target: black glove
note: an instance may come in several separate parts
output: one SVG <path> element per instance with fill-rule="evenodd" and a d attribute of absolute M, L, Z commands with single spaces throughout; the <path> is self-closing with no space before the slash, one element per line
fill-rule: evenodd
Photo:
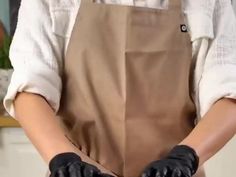
<path fill-rule="evenodd" d="M 92 165 L 82 161 L 80 157 L 77 154 L 70 152 L 66 153 L 62 153 L 57 155 L 51 160 L 49 164 L 49 168 L 51 172 L 50 177 L 112 177 L 111 175 L 102 173 L 101 172 L 98 168 Z"/>
<path fill-rule="evenodd" d="M 152 162 L 147 166 L 142 174 L 142 177 L 192 177 L 193 174 L 195 174 L 198 168 L 199 162 L 199 158 L 196 153 L 191 147 L 184 145 L 176 145 L 164 159 Z"/>

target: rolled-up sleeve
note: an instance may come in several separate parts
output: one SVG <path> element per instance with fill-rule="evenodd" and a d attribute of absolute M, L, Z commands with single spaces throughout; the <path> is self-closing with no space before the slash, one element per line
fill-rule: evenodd
<path fill-rule="evenodd" d="M 210 39 L 208 49 L 204 63 L 203 70 L 201 78 L 199 82 L 199 96 L 200 114 L 202 118 L 215 102 L 222 98 L 229 98 L 236 99 L 236 20 L 232 5 L 231 6 L 230 1 L 226 0 L 218 0 L 216 2 L 214 14 L 213 19 L 214 33 L 214 37 L 211 41 Z"/>
<path fill-rule="evenodd" d="M 185 19 L 188 25 L 189 31 L 191 37 L 191 41 L 195 41 L 201 38 L 213 38 L 214 34 L 213 33 L 213 21 L 212 23 L 213 13 L 214 9 L 216 0 L 182 0 L 183 4 L 183 10 L 185 17 Z"/>
<path fill-rule="evenodd" d="M 62 86 L 60 74 L 61 74 L 63 53 L 65 44 L 64 39 L 55 35 L 52 30 L 52 21 L 50 17 L 49 5 L 47 0 L 22 0 L 19 12 L 17 26 L 10 49 L 10 57 L 14 70 L 8 90 L 4 100 L 4 105 L 6 109 L 12 117 L 15 117 L 14 104 L 13 104 L 15 97 L 18 92 L 29 92 L 41 95 L 46 99 L 55 112 L 58 112 Z"/>

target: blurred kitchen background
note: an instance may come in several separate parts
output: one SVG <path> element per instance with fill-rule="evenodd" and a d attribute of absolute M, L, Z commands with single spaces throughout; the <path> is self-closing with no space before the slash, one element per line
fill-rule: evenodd
<path fill-rule="evenodd" d="M 1 106 L 0 113 L 0 177 L 45 177 L 47 170 L 47 166 L 38 154 L 16 121 L 9 117 Z M 0 98 L 2 102 L 2 100 L 6 91 L 9 80 L 11 76 L 12 70 L 11 64 L 9 62 L 8 54 L 10 42 L 15 30 L 17 19 L 18 8 L 21 0 L 0 0 Z M 207 177 L 236 177 L 236 136 L 219 152 L 205 164 L 205 166 Z M 234 0 L 233 5 L 236 13 L 236 0 Z"/>

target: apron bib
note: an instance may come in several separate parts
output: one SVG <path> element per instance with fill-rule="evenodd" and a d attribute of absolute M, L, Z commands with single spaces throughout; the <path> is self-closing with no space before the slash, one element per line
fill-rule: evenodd
<path fill-rule="evenodd" d="M 181 32 L 181 26 L 184 22 L 181 10 L 180 0 L 170 0 L 169 10 L 165 10 L 109 4 L 100 4 L 86 0 L 82 0 L 68 47 L 64 63 L 63 88 L 59 116 L 65 126 L 71 141 L 88 157 L 117 176 L 124 177 L 139 177 L 144 168 L 151 162 L 164 157 L 171 149 L 188 135 L 195 126 L 194 121 L 196 117 L 195 106 L 190 95 L 191 62 L 192 55 L 190 39 L 188 33 Z M 200 169 L 195 176 L 204 177 L 204 173 Z"/>

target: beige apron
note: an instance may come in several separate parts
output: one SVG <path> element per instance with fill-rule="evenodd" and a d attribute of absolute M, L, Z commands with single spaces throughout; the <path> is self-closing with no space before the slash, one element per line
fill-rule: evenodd
<path fill-rule="evenodd" d="M 93 161 L 98 163 L 116 175 L 123 177 L 139 177 L 142 171 L 150 162 L 164 157 L 170 149 L 186 137 L 194 127 L 195 113 L 195 107 L 190 95 L 191 45 L 188 33 L 181 32 L 181 26 L 183 19 L 180 0 L 170 0 L 169 10 L 162 10 L 140 7 L 106 4 L 98 4 L 87 0 L 83 0 L 78 13 L 64 63 L 63 90 L 59 114 L 70 135 L 71 139 L 78 148 Z M 202 173 L 197 177 L 204 177 Z"/>

